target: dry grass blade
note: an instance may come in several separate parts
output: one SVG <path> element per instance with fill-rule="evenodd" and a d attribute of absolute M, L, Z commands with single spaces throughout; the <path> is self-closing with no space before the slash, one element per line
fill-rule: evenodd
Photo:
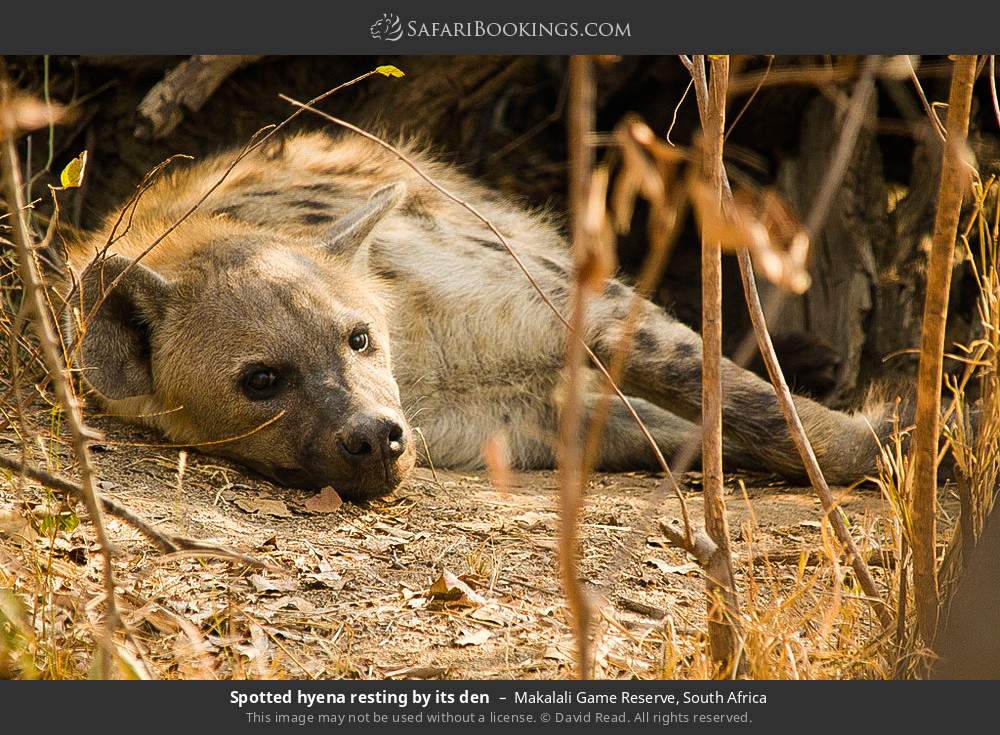
<path fill-rule="evenodd" d="M 914 599 L 920 635 L 927 644 L 932 642 L 936 631 L 939 602 L 937 571 L 937 472 L 944 342 L 953 257 L 963 196 L 969 184 L 963 156 L 968 130 L 972 93 L 976 72 L 976 56 L 959 56 L 955 61 L 950 90 L 947 120 L 947 135 L 928 271 L 919 364 L 916 423 L 913 437 L 912 456 L 913 465 L 911 498 L 914 592 Z"/>
<path fill-rule="evenodd" d="M 122 625 L 117 609 L 113 558 L 114 551 L 105 529 L 96 486 L 96 470 L 88 447 L 96 434 L 85 425 L 62 355 L 61 345 L 54 327 L 45 294 L 45 287 L 35 259 L 32 238 L 25 215 L 20 166 L 15 140 L 21 130 L 11 127 L 2 130 L 5 195 L 12 214 L 13 232 L 25 300 L 34 318 L 33 323 L 47 370 L 63 410 L 81 475 L 81 495 L 93 525 L 104 561 L 103 570 L 106 609 L 104 638 L 100 656 L 102 678 L 109 679 L 114 651 L 114 634 Z M 12 95 L 5 80 L 0 91 L 0 109 L 5 109 Z M 11 120 L 4 114 L 4 122 L 17 122 L 17 115 Z"/>

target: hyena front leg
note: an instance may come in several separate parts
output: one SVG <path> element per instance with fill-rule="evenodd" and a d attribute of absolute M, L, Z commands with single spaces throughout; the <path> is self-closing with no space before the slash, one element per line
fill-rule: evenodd
<path fill-rule="evenodd" d="M 701 397 L 702 345 L 699 335 L 670 317 L 651 302 L 643 302 L 621 386 L 627 393 L 637 396 L 692 422 L 700 421 Z M 774 471 L 793 479 L 803 479 L 805 473 L 771 384 L 723 357 L 722 366 L 724 438 L 747 453 L 747 460 L 758 467 Z M 854 482 L 875 471 L 878 445 L 871 426 L 882 433 L 883 416 L 850 415 L 832 410 L 804 397 L 795 396 L 795 405 L 828 482 L 839 484 Z M 590 315 L 588 340 L 592 349 L 606 363 L 610 361 L 619 341 L 628 310 L 627 301 L 608 297 L 594 304 Z"/>

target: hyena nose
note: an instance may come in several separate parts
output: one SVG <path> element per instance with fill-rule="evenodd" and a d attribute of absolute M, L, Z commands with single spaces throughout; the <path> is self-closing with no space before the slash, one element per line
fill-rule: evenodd
<path fill-rule="evenodd" d="M 339 443 L 340 450 L 347 460 L 353 464 L 360 464 L 368 460 L 394 461 L 404 453 L 406 448 L 403 427 L 395 420 L 388 418 L 366 418 L 356 422 L 342 433 Z"/>

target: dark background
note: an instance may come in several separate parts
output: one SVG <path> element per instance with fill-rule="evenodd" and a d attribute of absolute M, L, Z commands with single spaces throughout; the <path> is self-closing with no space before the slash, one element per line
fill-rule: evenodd
<path fill-rule="evenodd" d="M 142 99 L 184 56 L 54 56 L 49 59 L 50 98 L 74 106 L 75 121 L 55 131 L 51 175 L 39 174 L 33 189 L 36 198 L 81 149 L 90 152 L 85 186 L 62 197 L 65 221 L 86 228 L 123 201 L 150 169 L 177 152 L 199 156 L 244 143 L 260 127 L 283 120 L 292 110 L 279 93 L 305 100 L 386 62 L 406 71 L 404 79 L 370 78 L 328 99 L 323 109 L 391 138 L 417 137 L 445 159 L 528 205 L 564 211 L 566 192 L 566 57 L 503 57 L 367 56 L 267 57 L 232 74 L 199 111 L 188 111 L 175 131 L 158 141 L 138 138 L 136 109 Z M 903 381 L 916 363 L 905 351 L 916 346 L 923 287 L 924 239 L 931 230 L 941 149 L 927 132 L 927 119 L 908 79 L 882 79 L 823 233 L 813 245 L 813 288 L 770 319 L 786 370 L 796 388 L 842 406 L 859 402 L 872 383 Z M 776 188 L 803 219 L 829 163 L 853 79 L 827 83 L 803 82 L 762 87 L 733 128 L 725 148 L 731 178 L 750 188 Z M 636 113 L 664 138 L 677 111 L 670 141 L 688 147 L 699 126 L 693 91 L 678 108 L 690 78 L 677 56 L 625 56 L 598 65 L 598 131 L 610 131 L 626 113 Z M 655 297 L 680 318 L 697 328 L 700 311 L 697 234 L 688 221 Z M 998 169 L 998 133 L 986 72 L 977 86 L 970 143 L 985 176 Z M 955 272 L 949 340 L 966 342 L 975 334 L 974 287 L 961 265 Z M 732 353 L 748 326 L 735 262 L 727 257 L 725 292 L 726 348 Z M 930 101 L 946 99 L 950 65 L 944 57 L 922 57 L 918 63 L 919 78 Z M 19 87 L 41 94 L 45 86 L 43 56 L 6 57 L 9 74 Z M 642 207 L 629 233 L 618 242 L 621 268 L 634 276 L 647 251 Z M 770 75 L 790 70 L 861 66 L 851 57 L 794 56 L 773 58 Z M 30 137 L 31 172 L 41 173 L 48 157 L 47 131 Z M 768 57 L 736 57 L 736 73 L 747 76 L 764 71 Z M 749 90 L 731 99 L 728 119 L 733 120 L 749 98 Z M 305 114 L 293 126 L 316 127 L 321 123 Z"/>

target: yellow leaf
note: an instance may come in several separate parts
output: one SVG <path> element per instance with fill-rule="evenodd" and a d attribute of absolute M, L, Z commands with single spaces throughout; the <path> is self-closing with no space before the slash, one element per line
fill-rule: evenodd
<path fill-rule="evenodd" d="M 77 157 L 72 160 L 63 170 L 60 175 L 60 182 L 63 188 L 77 188 L 81 186 L 85 172 L 87 159 L 87 151 L 85 150 Z"/>
<path fill-rule="evenodd" d="M 404 72 L 395 66 L 393 65 L 383 65 L 376 68 L 374 71 L 388 77 L 395 77 L 397 78 L 405 76 Z"/>

